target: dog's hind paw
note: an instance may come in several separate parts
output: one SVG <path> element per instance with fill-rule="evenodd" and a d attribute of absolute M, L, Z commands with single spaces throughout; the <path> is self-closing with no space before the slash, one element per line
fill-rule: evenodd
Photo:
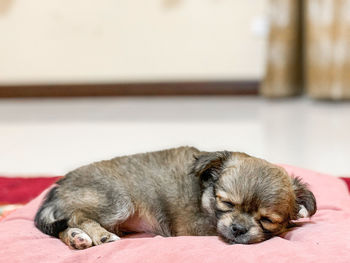
<path fill-rule="evenodd" d="M 100 235 L 99 235 L 94 238 L 93 237 L 93 242 L 95 245 L 99 245 L 104 243 L 113 242 L 121 239 L 116 235 L 107 231 L 104 232 L 100 233 Z"/>
<path fill-rule="evenodd" d="M 75 249 L 84 249 L 88 248 L 92 246 L 92 241 L 90 237 L 82 230 L 78 228 L 70 228 L 67 233 L 68 242 L 67 243 L 70 248 Z"/>

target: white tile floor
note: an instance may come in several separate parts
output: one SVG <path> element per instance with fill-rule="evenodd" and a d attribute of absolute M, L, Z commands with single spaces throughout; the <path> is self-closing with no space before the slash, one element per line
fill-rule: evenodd
<path fill-rule="evenodd" d="M 272 101 L 254 97 L 174 97 L 170 98 L 103 98 L 57 99 L 12 99 L 0 100 L 0 173 L 10 175 L 59 175 L 83 164 L 120 155 L 154 150 L 182 145 L 192 145 L 205 150 L 215 150 L 226 149 L 236 151 L 244 151 L 276 163 L 287 163 L 336 175 L 350 176 L 350 103 L 315 102 L 305 99 L 296 99 Z"/>

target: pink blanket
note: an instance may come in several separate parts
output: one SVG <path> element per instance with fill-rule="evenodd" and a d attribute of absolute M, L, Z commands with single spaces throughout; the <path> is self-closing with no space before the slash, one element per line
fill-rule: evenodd
<path fill-rule="evenodd" d="M 319 262 L 350 262 L 350 197 L 344 182 L 334 177 L 302 169 L 284 165 L 288 172 L 301 177 L 310 184 L 318 203 L 318 211 L 311 220 L 304 219 L 302 227 L 296 228 L 280 237 L 276 237 L 258 244 L 248 245 L 227 245 L 217 237 L 182 237 L 164 238 L 159 236 L 153 237 L 142 235 L 134 235 L 113 243 L 109 243 L 80 251 L 71 250 L 58 239 L 47 236 L 35 228 L 33 224 L 33 217 L 43 197 L 43 194 L 22 208 L 18 210 L 0 222 L 0 262 L 108 262 L 232 262 Z"/>

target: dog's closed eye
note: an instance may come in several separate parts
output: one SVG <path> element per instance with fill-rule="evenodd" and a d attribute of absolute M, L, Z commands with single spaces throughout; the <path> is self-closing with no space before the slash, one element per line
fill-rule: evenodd
<path fill-rule="evenodd" d="M 268 234 L 271 233 L 275 233 L 281 230 L 281 226 L 277 220 L 279 220 L 279 218 L 269 217 L 266 216 L 262 216 L 259 220 L 259 221 L 261 228 L 262 226 L 263 232 Z"/>
<path fill-rule="evenodd" d="M 261 217 L 260 221 L 263 223 L 268 224 L 274 224 L 274 223 L 270 218 L 266 217 Z"/>
<path fill-rule="evenodd" d="M 235 206 L 232 202 L 228 201 L 222 201 L 224 200 L 220 201 L 226 206 L 231 209 L 233 209 Z"/>
<path fill-rule="evenodd" d="M 234 203 L 229 200 L 224 199 L 219 195 L 217 195 L 216 198 L 218 202 L 217 205 L 218 203 L 218 208 L 219 208 L 223 211 L 232 211 L 234 209 L 235 205 Z"/>

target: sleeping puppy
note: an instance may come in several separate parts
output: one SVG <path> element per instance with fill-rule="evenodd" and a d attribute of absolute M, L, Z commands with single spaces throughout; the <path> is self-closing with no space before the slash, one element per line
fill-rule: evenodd
<path fill-rule="evenodd" d="M 316 211 L 316 203 L 314 195 L 300 179 L 290 177 L 284 169 L 260 159 L 252 157 L 244 153 L 223 151 L 217 152 L 202 152 L 192 147 L 181 147 L 162 151 L 119 157 L 106 161 L 97 162 L 74 170 L 58 181 L 56 186 L 50 190 L 35 217 L 35 224 L 42 232 L 59 238 L 70 247 L 74 249 L 84 249 L 94 245 L 115 241 L 127 233 L 146 232 L 167 237 L 171 236 L 192 235 L 200 236 L 211 235 L 219 235 L 225 242 L 246 244 L 257 243 L 285 232 L 291 224 L 291 220 L 295 220 L 301 217 L 311 217 Z"/>

